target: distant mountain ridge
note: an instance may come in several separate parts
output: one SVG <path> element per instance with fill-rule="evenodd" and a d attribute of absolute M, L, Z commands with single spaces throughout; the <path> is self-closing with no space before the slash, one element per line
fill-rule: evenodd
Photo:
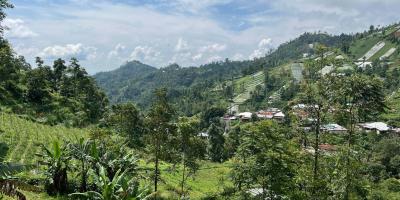
<path fill-rule="evenodd" d="M 114 71 L 98 73 L 94 77 L 102 88 L 105 90 L 111 102 L 116 103 L 120 102 L 133 101 L 141 107 L 145 109 L 149 107 L 154 89 L 166 86 L 173 101 L 182 112 L 188 115 L 195 114 L 204 109 L 204 107 L 215 106 L 225 107 L 229 105 L 230 94 L 227 82 L 234 79 L 250 75 L 265 70 L 285 65 L 288 63 L 301 61 L 304 55 L 312 55 L 316 52 L 312 44 L 318 43 L 345 53 L 352 57 L 358 56 L 357 48 L 363 53 L 364 44 L 360 44 L 360 48 L 354 43 L 369 34 L 368 32 L 360 33 L 352 35 L 343 34 L 339 35 L 331 35 L 319 32 L 317 33 L 305 33 L 290 41 L 283 43 L 276 49 L 263 57 L 252 60 L 238 61 L 230 61 L 228 58 L 224 61 L 215 62 L 195 67 L 181 67 L 176 64 L 161 68 L 155 68 L 136 61 L 129 62 Z M 218 85 L 225 89 L 217 91 L 212 90 Z"/>
<path fill-rule="evenodd" d="M 130 80 L 136 79 L 141 77 L 146 76 L 151 73 L 157 71 L 157 68 L 142 63 L 138 61 L 131 61 L 127 62 L 117 69 L 107 72 L 100 72 L 94 75 L 94 77 L 98 83 L 101 88 L 105 89 L 106 93 L 109 97 L 111 96 L 118 95 L 120 88 L 126 86 Z"/>

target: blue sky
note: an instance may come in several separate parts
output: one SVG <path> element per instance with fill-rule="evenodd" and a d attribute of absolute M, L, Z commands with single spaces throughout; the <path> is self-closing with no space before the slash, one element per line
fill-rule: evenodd
<path fill-rule="evenodd" d="M 129 60 L 137 60 L 158 67 L 166 66 L 171 63 L 177 63 L 183 66 L 195 66 L 224 59 L 241 60 L 263 56 L 269 49 L 274 48 L 306 31 L 325 31 L 332 34 L 348 33 L 366 30 L 371 25 L 385 25 L 400 21 L 399 9 L 400 4 L 399 0 L 250 0 L 111 0 L 13 0 L 15 8 L 7 11 L 9 17 L 2 23 L 10 28 L 5 34 L 18 54 L 25 56 L 28 61 L 32 62 L 35 56 L 41 56 L 49 64 L 56 58 L 60 57 L 66 59 L 73 57 L 79 58 L 83 66 L 91 73 L 112 70 Z"/>

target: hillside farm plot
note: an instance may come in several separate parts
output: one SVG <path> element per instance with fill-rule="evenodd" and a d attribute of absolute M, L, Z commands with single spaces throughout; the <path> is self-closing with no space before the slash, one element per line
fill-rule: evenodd
<path fill-rule="evenodd" d="M 397 48 L 393 47 L 389 49 L 385 54 L 380 57 L 380 60 L 387 58 L 388 58 L 397 50 L 395 49 Z"/>
<path fill-rule="evenodd" d="M 360 58 L 358 59 L 361 60 L 371 60 L 369 59 L 373 56 L 385 46 L 385 42 L 381 41 L 376 44 L 367 52 Z"/>
<path fill-rule="evenodd" d="M 243 103 L 250 98 L 250 93 L 254 91 L 258 85 L 263 85 L 264 81 L 264 73 L 261 71 L 252 75 L 246 76 L 242 78 L 238 79 L 234 82 L 235 88 L 235 93 L 236 95 L 233 100 L 235 104 L 241 104 Z"/>
<path fill-rule="evenodd" d="M 294 63 L 290 66 L 292 73 L 292 75 L 295 80 L 299 82 L 302 80 L 303 80 L 303 73 L 302 73 L 304 68 L 304 64 L 302 63 Z"/>
<path fill-rule="evenodd" d="M 41 144 L 48 146 L 55 140 L 64 141 L 75 141 L 76 138 L 85 137 L 89 136 L 84 129 L 67 128 L 62 126 L 49 126 L 36 123 L 21 118 L 16 115 L 1 113 L 0 116 L 0 140 L 7 145 L 9 149 L 7 153 L 4 161 L 14 163 L 29 164 L 33 164 L 36 162 L 36 158 L 35 154 L 41 151 Z"/>
<path fill-rule="evenodd" d="M 377 37 L 368 37 L 358 40 L 356 40 L 350 47 L 350 51 L 352 55 L 353 55 L 355 59 L 362 58 L 364 54 L 368 51 L 375 45 L 380 41 L 382 40 L 381 38 Z"/>

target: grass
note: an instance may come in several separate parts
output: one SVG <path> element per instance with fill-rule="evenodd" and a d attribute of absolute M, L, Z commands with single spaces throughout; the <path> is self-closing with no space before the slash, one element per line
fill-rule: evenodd
<path fill-rule="evenodd" d="M 200 164 L 201 168 L 197 172 L 194 177 L 189 178 L 187 185 L 190 189 L 189 196 L 190 194 L 191 199 L 201 199 L 213 194 L 218 193 L 222 191 L 224 186 L 233 186 L 233 185 L 229 178 L 230 166 L 230 162 L 221 163 L 214 163 L 206 161 L 202 161 Z M 182 174 L 179 166 L 177 172 L 167 173 L 166 166 L 165 164 L 163 168 L 164 173 L 161 176 L 165 182 L 161 186 L 161 196 L 166 198 L 173 199 L 178 199 L 179 197 L 176 191 L 180 191 L 180 183 Z"/>
<path fill-rule="evenodd" d="M 73 141 L 77 138 L 83 137 L 87 137 L 88 133 L 86 129 L 67 128 L 63 126 L 51 126 L 39 124 L 19 117 L 16 115 L 12 114 L 0 113 L 0 140 L 7 145 L 9 149 L 7 152 L 2 152 L 6 155 L 4 161 L 13 163 L 28 164 L 36 164 L 36 158 L 35 154 L 41 150 L 41 145 L 43 144 L 49 146 L 54 140 L 67 141 Z"/>
<path fill-rule="evenodd" d="M 26 191 L 22 191 L 25 196 L 26 196 L 28 200 L 65 200 L 69 199 L 66 197 L 56 197 L 58 196 L 53 197 L 49 196 L 45 193 L 35 193 Z M 12 198 L 4 195 L 3 200 L 15 200 L 15 198 Z"/>
<path fill-rule="evenodd" d="M 383 114 L 382 115 L 381 117 L 386 121 L 388 121 L 390 125 L 393 125 L 397 127 L 400 127 L 400 90 L 399 90 L 390 95 L 389 96 L 387 100 L 387 104 L 389 108 L 388 112 Z"/>
<path fill-rule="evenodd" d="M 297 80 L 298 81 L 302 81 L 303 79 L 303 74 L 302 74 L 304 67 L 302 63 L 294 63 L 291 65 L 291 69 L 293 78 Z"/>
<path fill-rule="evenodd" d="M 357 40 L 351 45 L 350 50 L 351 54 L 355 56 L 356 59 L 360 58 L 367 52 L 376 44 L 383 39 L 377 36 L 373 37 L 370 36 L 365 38 Z"/>
<path fill-rule="evenodd" d="M 370 62 L 371 61 L 378 59 L 382 56 L 390 49 L 393 47 L 395 47 L 397 46 L 389 41 L 385 40 L 384 43 L 385 41 L 385 46 L 381 49 L 374 55 L 370 58 Z M 392 55 L 393 57 L 393 54 Z"/>
<path fill-rule="evenodd" d="M 202 199 L 215 194 L 222 192 L 224 186 L 233 186 L 233 185 L 229 177 L 229 175 L 232 163 L 228 161 L 224 163 L 215 163 L 208 161 L 200 161 L 199 164 L 200 167 L 194 176 L 189 177 L 185 185 L 185 190 L 189 189 L 189 195 L 191 199 Z M 165 199 L 178 199 L 181 197 L 179 196 L 181 189 L 182 166 L 178 165 L 173 165 L 161 162 L 160 166 L 161 174 L 161 180 L 159 186 L 159 196 Z M 145 163 L 145 161 L 141 160 L 139 165 L 143 168 L 147 169 L 147 175 L 153 171 L 154 167 L 153 163 Z M 152 179 L 150 179 L 146 182 L 142 183 L 142 184 L 152 188 L 154 188 Z"/>
<path fill-rule="evenodd" d="M 0 116 L 0 140 L 6 144 L 9 148 L 5 155 L 5 161 L 24 164 L 36 164 L 36 158 L 34 154 L 40 151 L 40 144 L 49 145 L 56 139 L 63 140 L 75 140 L 76 137 L 88 137 L 88 132 L 84 129 L 68 128 L 61 126 L 52 126 L 44 125 L 29 121 L 12 114 L 1 113 Z M 200 167 L 195 176 L 189 179 L 187 183 L 190 189 L 190 195 L 191 199 L 200 199 L 209 195 L 222 191 L 224 185 L 233 186 L 229 179 L 230 163 L 214 163 L 206 161 L 201 161 Z M 172 165 L 163 163 L 161 166 L 162 173 L 161 175 L 163 180 L 159 187 L 161 196 L 170 199 L 179 199 L 178 191 L 180 190 L 180 179 L 182 174 L 179 165 L 175 171 L 171 171 Z M 31 200 L 37 199 L 50 200 L 63 200 L 67 197 L 51 197 L 44 193 L 36 193 L 25 191 L 21 191 Z M 152 165 L 141 161 L 140 165 L 151 169 Z M 30 177 L 35 175 L 27 171 L 25 176 Z M 13 199 L 8 197 L 4 196 L 5 200 Z M 150 182 L 148 186 L 153 186 Z"/>

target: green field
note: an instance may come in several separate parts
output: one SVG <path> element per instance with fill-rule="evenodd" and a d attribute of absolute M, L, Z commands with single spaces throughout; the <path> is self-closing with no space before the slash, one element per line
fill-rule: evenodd
<path fill-rule="evenodd" d="M 367 52 L 376 44 L 380 41 L 383 40 L 379 37 L 368 37 L 358 40 L 351 45 L 350 50 L 351 54 L 355 56 L 355 59 L 357 59 L 361 57 Z"/>
<path fill-rule="evenodd" d="M 201 199 L 218 193 L 222 191 L 225 186 L 233 187 L 232 183 L 229 178 L 230 166 L 230 162 L 221 163 L 214 163 L 207 161 L 201 161 L 200 168 L 193 177 L 189 178 L 187 185 L 189 186 L 190 190 L 189 194 L 191 199 Z M 164 182 L 160 186 L 161 192 L 160 196 L 169 199 L 179 199 L 177 191 L 180 191 L 180 182 L 182 174 L 180 171 L 180 167 L 177 167 L 178 171 L 172 172 L 168 169 L 172 166 L 170 165 L 164 164 L 161 169 L 163 170 L 161 175 Z"/>
<path fill-rule="evenodd" d="M 299 82 L 303 80 L 303 73 L 304 65 L 301 63 L 294 63 L 292 64 L 291 65 L 291 69 L 293 78 L 297 81 L 299 81 Z"/>
<path fill-rule="evenodd" d="M 250 93 L 254 91 L 255 90 L 257 85 L 261 85 L 262 87 L 264 80 L 264 73 L 261 71 L 251 75 L 245 76 L 241 78 L 234 80 L 234 88 L 235 94 L 234 103 L 239 104 L 241 104 L 250 98 Z"/>
<path fill-rule="evenodd" d="M 0 129 L 1 133 L 0 137 L 1 141 L 7 145 L 10 151 L 2 152 L 5 156 L 5 161 L 8 162 L 26 164 L 36 164 L 36 158 L 35 154 L 41 150 L 40 144 L 50 145 L 53 140 L 66 140 L 75 141 L 75 138 L 84 137 L 88 137 L 88 131 L 84 129 L 67 128 L 62 126 L 51 126 L 35 123 L 21 118 L 16 115 L 2 113 L 0 116 Z M 192 199 L 200 199 L 221 191 L 224 185 L 229 186 L 233 185 L 229 180 L 230 163 L 228 162 L 222 164 L 202 161 L 199 169 L 194 177 L 188 180 L 188 184 L 190 188 L 190 195 Z M 181 174 L 179 165 L 171 171 L 172 165 L 163 163 L 161 166 L 162 174 L 162 182 L 160 185 L 160 195 L 165 198 L 174 199 L 179 198 L 177 191 L 180 190 L 180 182 Z M 44 193 L 36 193 L 25 191 L 21 191 L 31 200 L 42 199 L 46 200 L 67 199 L 64 197 L 51 197 Z M 143 161 L 139 164 L 152 170 L 151 164 L 146 164 Z M 13 198 L 5 197 L 6 200 Z M 152 186 L 150 182 L 148 186 Z"/>
<path fill-rule="evenodd" d="M 63 126 L 51 126 L 35 123 L 21 118 L 16 115 L 2 113 L 0 116 L 0 138 L 1 142 L 5 143 L 9 149 L 7 153 L 3 152 L 6 156 L 4 161 L 13 163 L 28 164 L 35 164 L 36 161 L 35 154 L 39 152 L 42 144 L 47 145 L 51 144 L 54 140 L 67 141 L 73 141 L 77 138 L 88 136 L 88 132 L 83 129 L 67 128 Z"/>
<path fill-rule="evenodd" d="M 383 41 L 385 42 L 385 46 L 380 50 L 373 56 L 371 57 L 370 61 L 372 61 L 378 59 L 382 56 L 390 49 L 393 47 L 396 47 L 396 45 L 387 40 Z M 394 52 L 391 57 L 395 54 Z"/>

